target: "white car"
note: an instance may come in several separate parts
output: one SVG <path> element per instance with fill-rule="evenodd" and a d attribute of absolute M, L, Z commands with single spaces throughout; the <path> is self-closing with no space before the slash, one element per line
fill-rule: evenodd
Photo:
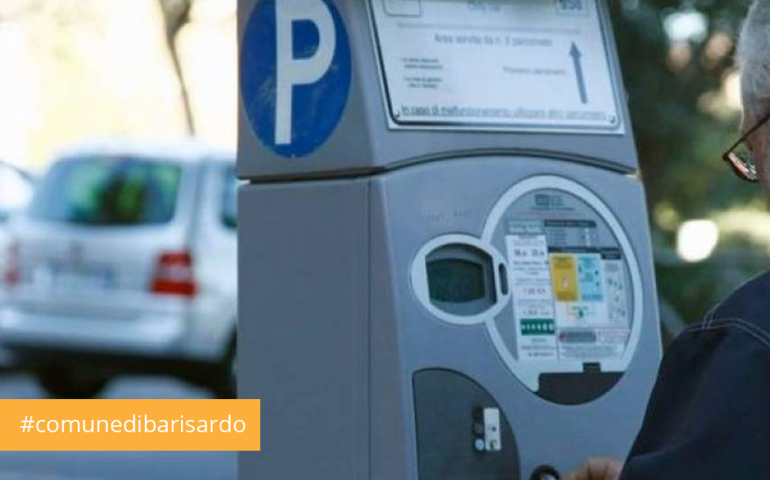
<path fill-rule="evenodd" d="M 233 397 L 237 299 L 236 180 L 234 173 L 234 155 L 188 144 L 165 146 L 108 143 L 83 146 L 63 153 L 39 183 L 27 210 L 11 222 L 12 243 L 4 276 L 8 299 L 0 311 L 0 342 L 35 373 L 52 397 L 83 398 L 96 396 L 114 376 L 124 373 L 175 374 L 187 380 L 211 388 L 219 397 Z"/>

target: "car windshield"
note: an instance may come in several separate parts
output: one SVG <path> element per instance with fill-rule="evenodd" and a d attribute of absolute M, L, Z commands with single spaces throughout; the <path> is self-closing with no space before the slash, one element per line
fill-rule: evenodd
<path fill-rule="evenodd" d="M 47 221 L 72 223 L 85 225 L 124 226 L 158 225 L 170 222 L 174 217 L 181 176 L 181 166 L 172 162 L 161 162 L 129 157 L 89 157 L 62 161 L 54 166 L 39 185 L 28 210 L 28 215 L 33 218 Z"/>
<path fill-rule="evenodd" d="M 237 227 L 237 193 L 238 181 L 235 175 L 235 171 L 234 167 L 225 168 L 224 179 L 224 185 L 222 213 L 222 220 L 225 226 L 234 229 Z"/>

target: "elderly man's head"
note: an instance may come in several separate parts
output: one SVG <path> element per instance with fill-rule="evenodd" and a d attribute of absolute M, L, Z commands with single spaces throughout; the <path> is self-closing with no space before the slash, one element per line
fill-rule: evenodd
<path fill-rule="evenodd" d="M 743 130 L 747 131 L 770 112 L 770 0 L 757 0 L 751 10 L 743 30 L 740 46 L 740 53 L 742 77 L 742 92 L 744 111 Z M 748 141 L 754 156 L 761 181 L 770 199 L 770 125 L 766 125 L 750 137 Z"/>

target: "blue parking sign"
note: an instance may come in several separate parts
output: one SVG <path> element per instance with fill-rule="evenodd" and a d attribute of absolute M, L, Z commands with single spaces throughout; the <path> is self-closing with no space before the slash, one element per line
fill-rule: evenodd
<path fill-rule="evenodd" d="M 348 100 L 351 81 L 351 55 L 348 37 L 341 15 L 331 0 L 262 0 L 257 3 L 248 20 L 242 43 L 241 58 L 241 94 L 246 115 L 259 140 L 277 154 L 289 158 L 303 157 L 313 152 L 326 142 L 333 133 L 342 117 Z"/>

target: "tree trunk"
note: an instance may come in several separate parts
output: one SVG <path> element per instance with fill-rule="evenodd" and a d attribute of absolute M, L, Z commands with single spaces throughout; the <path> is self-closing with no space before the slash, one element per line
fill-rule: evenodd
<path fill-rule="evenodd" d="M 177 47 L 177 41 L 178 35 L 184 26 L 190 22 L 191 0 L 159 0 L 160 6 L 164 16 L 166 31 L 166 39 L 167 45 L 174 69 L 179 83 L 188 134 L 192 136 L 196 134 L 196 126 L 191 101 L 190 95 L 180 57 Z"/>

